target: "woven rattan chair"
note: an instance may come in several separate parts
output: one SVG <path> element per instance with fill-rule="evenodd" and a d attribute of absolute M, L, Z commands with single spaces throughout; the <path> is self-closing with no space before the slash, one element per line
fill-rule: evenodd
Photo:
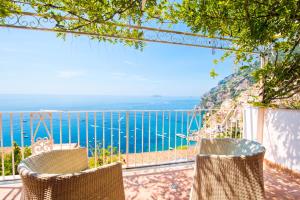
<path fill-rule="evenodd" d="M 38 200 L 43 199 L 84 199 L 117 200 L 124 200 L 125 198 L 122 174 L 122 168 L 121 163 L 116 163 L 92 169 L 88 169 L 88 161 L 86 148 L 78 148 L 77 149 L 55 150 L 29 157 L 23 160 L 18 167 L 18 171 L 22 179 L 23 187 L 22 199 L 33 199 Z"/>
<path fill-rule="evenodd" d="M 253 200 L 264 199 L 263 165 L 263 159 L 265 151 L 265 148 L 256 142 L 243 139 L 202 139 L 199 149 L 200 149 L 200 153 L 196 157 L 196 161 L 194 179 L 191 192 L 190 200 L 203 200 L 201 199 L 210 200 Z"/>

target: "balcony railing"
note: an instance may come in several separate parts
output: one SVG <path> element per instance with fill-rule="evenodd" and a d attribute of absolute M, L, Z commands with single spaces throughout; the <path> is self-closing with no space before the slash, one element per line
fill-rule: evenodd
<path fill-rule="evenodd" d="M 116 161 L 119 161 L 123 163 L 124 168 L 129 168 L 150 165 L 156 165 L 193 160 L 195 153 L 195 147 L 199 137 L 242 137 L 242 115 L 239 111 L 233 110 L 131 110 L 77 111 L 59 111 L 47 110 L 35 112 L 0 112 L 0 136 L 1 162 L 0 164 L 2 180 L 10 178 L 15 179 L 17 174 L 16 167 L 21 160 L 33 153 L 55 149 L 72 148 L 76 146 L 86 147 L 89 158 L 90 167 L 94 167 Z"/>

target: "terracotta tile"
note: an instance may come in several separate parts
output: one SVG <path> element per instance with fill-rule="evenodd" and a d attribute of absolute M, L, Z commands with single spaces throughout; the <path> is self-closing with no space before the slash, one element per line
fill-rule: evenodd
<path fill-rule="evenodd" d="M 135 171 L 125 172 L 124 177 L 125 191 L 127 200 L 189 200 L 189 194 L 192 182 L 193 170 L 191 167 L 173 167 L 171 168 L 151 169 Z M 300 179 L 291 177 L 291 176 L 275 170 L 269 167 L 265 167 L 264 172 L 265 187 L 266 199 L 280 199 L 278 200 L 286 199 L 295 200 L 300 199 Z M 0 185 L 0 199 L 20 199 L 21 183 L 15 184 L 4 184 Z"/>

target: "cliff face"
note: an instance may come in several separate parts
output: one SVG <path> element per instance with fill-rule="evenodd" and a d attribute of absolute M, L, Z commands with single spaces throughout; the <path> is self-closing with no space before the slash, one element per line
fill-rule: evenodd
<path fill-rule="evenodd" d="M 216 137 L 239 137 L 241 133 L 241 128 L 243 124 L 242 116 L 242 109 L 243 105 L 247 104 L 249 100 L 258 94 L 257 85 L 251 75 L 258 65 L 255 65 L 255 67 L 250 67 L 246 69 L 241 70 L 226 77 L 218 83 L 218 85 L 202 96 L 200 104 L 200 108 L 205 109 L 215 109 L 207 112 L 210 114 L 204 119 L 205 127 L 213 131 L 210 133 Z M 217 130 L 216 127 L 220 127 Z"/>
<path fill-rule="evenodd" d="M 252 72 L 256 69 L 258 65 L 253 66 L 255 67 L 250 67 L 246 69 L 242 70 L 238 70 L 238 72 L 232 74 L 226 77 L 218 83 L 218 85 L 210 90 L 210 91 L 204 94 L 201 99 L 200 106 L 202 108 L 209 109 L 213 109 L 221 107 L 222 103 L 227 101 L 235 101 L 242 96 L 246 95 L 248 89 L 252 87 L 253 86 L 255 82 L 251 75 Z"/>
<path fill-rule="evenodd" d="M 226 137 L 239 136 L 242 130 L 243 122 L 243 109 L 244 105 L 253 105 L 254 102 L 259 102 L 259 94 L 261 90 L 260 84 L 255 82 L 251 75 L 258 67 L 256 64 L 256 67 L 248 68 L 244 70 L 240 70 L 237 72 L 225 78 L 219 82 L 217 86 L 213 88 L 202 96 L 201 101 L 199 107 L 203 109 L 215 109 L 213 110 L 209 110 L 207 114 L 204 119 L 205 128 L 203 134 L 205 133 L 205 129 L 211 130 L 209 137 L 213 136 L 218 137 Z M 293 108 L 300 109 L 300 94 L 294 96 L 291 98 L 278 101 L 274 102 L 272 106 L 284 108 Z M 217 130 L 216 127 L 220 127 Z"/>

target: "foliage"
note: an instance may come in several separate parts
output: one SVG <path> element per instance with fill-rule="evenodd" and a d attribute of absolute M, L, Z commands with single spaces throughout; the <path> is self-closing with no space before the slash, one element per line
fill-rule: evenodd
<path fill-rule="evenodd" d="M 300 102 L 294 102 L 290 104 L 290 107 L 293 109 L 300 109 Z"/>
<path fill-rule="evenodd" d="M 269 104 L 274 101 L 279 100 L 291 98 L 295 95 L 300 94 L 300 54 L 297 52 L 290 54 L 290 58 L 287 58 L 284 60 L 279 59 L 278 57 L 279 52 L 277 52 L 270 62 L 267 63 L 265 67 L 260 69 L 255 72 L 254 77 L 258 80 L 262 80 L 263 87 L 261 92 L 262 98 L 262 103 Z"/>
<path fill-rule="evenodd" d="M 251 105 L 255 107 L 269 108 L 273 108 L 271 107 L 276 108 L 276 105 L 272 104 L 267 104 L 260 102 L 250 102 Z"/>
<path fill-rule="evenodd" d="M 241 131 L 239 127 L 232 127 L 231 129 L 227 129 L 226 131 L 221 133 L 216 136 L 216 138 L 241 138 L 242 134 L 241 136 Z"/>
<path fill-rule="evenodd" d="M 8 153 L 4 154 L 4 175 L 12 175 L 13 173 L 13 166 L 15 170 L 15 174 L 18 174 L 17 169 L 17 167 L 22 159 L 22 151 L 21 149 L 16 142 L 13 143 L 13 147 L 14 163 L 14 167 L 12 160 L 13 160 L 12 153 Z M 24 152 L 24 158 L 25 158 L 31 155 L 31 149 L 28 147 L 24 147 L 23 154 Z M 0 172 L 2 175 L 2 164 L 0 164 Z M 0 159 L 0 163 L 2 163 L 2 156 Z"/>
<path fill-rule="evenodd" d="M 210 75 L 213 79 L 214 78 L 218 76 L 218 72 L 217 74 L 214 68 L 212 70 L 211 68 Z"/>
<path fill-rule="evenodd" d="M 107 146 L 109 147 L 105 149 L 99 147 L 99 148 L 96 149 L 96 156 L 97 154 L 96 165 L 97 167 L 106 164 L 119 161 L 119 155 L 116 147 L 115 146 L 112 150 L 111 146 Z M 14 156 L 14 164 L 15 172 L 16 176 L 18 174 L 17 167 L 21 161 L 22 159 L 22 151 L 21 149 L 15 141 L 13 144 L 13 148 L 12 148 Z M 13 170 L 12 153 L 5 153 L 4 156 L 4 174 L 5 176 L 13 174 Z M 89 165 L 91 168 L 95 167 L 95 149 L 91 149 L 92 153 L 92 157 L 89 158 Z M 24 158 L 26 158 L 32 154 L 30 148 L 28 147 L 24 147 L 23 152 L 24 150 Z M 2 157 L 0 154 L 0 175 L 2 175 Z M 120 160 L 124 163 L 122 155 L 120 155 Z M 113 153 L 111 156 L 111 149 Z"/>
<path fill-rule="evenodd" d="M 10 15 L 11 14 L 11 10 L 15 10 L 15 12 L 19 12 L 19 8 L 16 4 L 11 1 L 5 0 L 0 0 L 0 21 L 1 23 L 1 19 L 2 19 Z"/>
<path fill-rule="evenodd" d="M 121 154 L 119 154 L 116 147 L 114 147 L 108 146 L 107 148 L 103 148 L 99 147 L 95 149 L 96 148 L 91 149 L 92 155 L 93 156 L 89 158 L 89 165 L 91 168 L 101 166 L 105 164 L 108 164 L 119 161 L 119 156 L 120 158 L 120 159 L 123 163 L 123 158 Z M 95 162 L 95 156 L 96 158 L 96 165 Z"/>
<path fill-rule="evenodd" d="M 237 53 L 237 59 L 245 59 L 247 54 L 241 52 L 263 52 L 269 49 L 268 45 L 273 44 L 280 48 L 290 49 L 296 43 L 299 36 L 299 21 L 300 17 L 299 10 L 300 5 L 298 0 L 274 0 L 266 1 L 258 0 L 254 1 L 244 0 L 237 0 L 233 1 L 223 0 L 184 0 L 182 4 L 178 4 L 177 15 L 195 32 L 202 32 L 212 36 L 216 35 L 235 38 L 235 43 L 241 51 Z"/>
<path fill-rule="evenodd" d="M 226 52 L 221 59 L 234 55 L 236 64 L 251 63 L 256 56 L 246 52 L 256 52 L 263 57 L 269 57 L 266 67 L 257 71 L 256 76 L 262 83 L 262 89 L 261 94 L 263 103 L 268 103 L 278 99 L 287 98 L 299 93 L 300 75 L 300 54 L 294 50 L 299 47 L 300 37 L 300 1 L 296 0 L 268 0 L 270 1 L 258 0 L 253 1 L 245 0 L 236 0 L 232 1 L 226 0 L 183 0 L 183 3 L 178 3 L 173 15 L 176 16 L 190 27 L 193 32 L 201 32 L 211 36 L 220 36 L 234 38 L 233 44 L 241 51 L 235 52 Z"/>
<path fill-rule="evenodd" d="M 177 145 L 176 150 L 187 150 L 188 148 L 188 146 L 187 145 L 181 145 L 183 146 L 178 146 Z"/>
<path fill-rule="evenodd" d="M 0 19 L 12 13 L 16 12 L 16 10 L 25 11 L 29 10 L 52 19 L 56 22 L 56 29 L 61 30 L 78 31 L 103 35 L 116 36 L 124 38 L 142 38 L 144 33 L 140 30 L 132 29 L 121 25 L 116 27 L 116 24 L 122 24 L 141 25 L 150 21 L 161 22 L 163 17 L 169 9 L 168 10 L 169 4 L 167 0 L 162 0 L 158 1 L 154 0 L 147 0 L 145 4 L 139 0 L 124 1 L 120 0 L 83 0 L 79 1 L 67 0 L 29 0 L 15 1 L 16 3 L 12 3 L 13 1 L 4 1 L 4 8 L 1 9 Z M 101 37 L 95 35 L 90 38 L 101 41 L 107 41 L 113 43 L 123 43 L 125 40 L 115 39 L 109 39 Z M 139 49 L 143 48 L 143 42 L 130 41 L 129 39 L 125 41 L 125 45 L 134 46 Z M 60 33 L 58 36 L 65 38 L 65 34 Z M 1 3 L 4 0 L 0 0 Z"/>

